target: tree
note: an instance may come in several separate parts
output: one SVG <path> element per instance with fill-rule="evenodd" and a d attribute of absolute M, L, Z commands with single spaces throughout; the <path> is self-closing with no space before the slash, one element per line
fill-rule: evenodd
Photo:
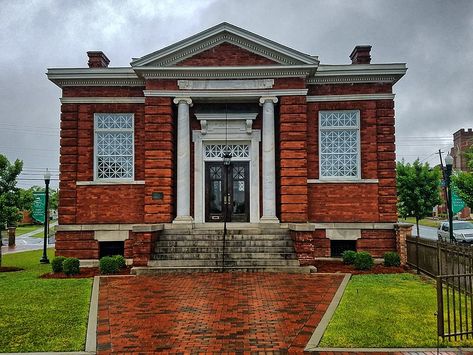
<path fill-rule="evenodd" d="M 405 218 L 409 216 L 415 217 L 417 230 L 417 235 L 419 235 L 419 220 L 432 214 L 433 208 L 440 203 L 440 180 L 441 176 L 440 169 L 436 168 L 430 168 L 428 163 L 423 164 L 417 159 L 413 164 L 401 162 L 398 162 L 396 167 L 397 177 L 398 212 L 401 217 Z"/>
<path fill-rule="evenodd" d="M 464 153 L 463 153 L 467 161 L 467 166 L 470 171 L 473 171 L 473 143 L 471 146 L 464 151 Z"/>
<path fill-rule="evenodd" d="M 453 188 L 457 194 L 465 203 L 469 207 L 473 210 L 473 173 L 467 172 L 463 172 L 459 171 L 452 175 Z"/>
<path fill-rule="evenodd" d="M 17 178 L 22 171 L 23 163 L 18 159 L 12 164 L 5 156 L 0 154 L 0 234 L 1 236 L 1 231 L 5 229 L 5 226 L 15 226 L 17 222 L 21 220 L 21 216 L 19 207 L 20 201 L 20 197 L 19 190 L 16 186 L 17 182 Z M 0 249 L 0 267 L 1 265 L 1 247 Z"/>
<path fill-rule="evenodd" d="M 27 189 L 20 189 L 20 202 L 19 209 L 29 211 L 31 214 L 33 210 L 34 198 L 34 192 L 44 192 L 46 188 L 35 185 Z M 57 210 L 58 206 L 58 189 L 49 188 L 49 210 Z"/>

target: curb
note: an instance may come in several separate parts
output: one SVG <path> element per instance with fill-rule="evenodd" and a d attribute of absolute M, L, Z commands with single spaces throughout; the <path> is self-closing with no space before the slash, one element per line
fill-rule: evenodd
<path fill-rule="evenodd" d="M 96 337 L 97 329 L 98 309 L 99 291 L 100 279 L 99 275 L 94 277 L 90 304 L 88 321 L 86 339 L 85 351 L 89 353 L 91 352 L 94 353 L 96 352 Z"/>
<path fill-rule="evenodd" d="M 317 347 L 337 307 L 341 299 L 351 277 L 351 274 L 346 274 L 334 296 L 330 304 L 321 320 L 318 325 L 314 331 L 305 348 L 304 351 L 314 351 L 318 350 Z"/>
<path fill-rule="evenodd" d="M 410 348 L 315 348 L 308 350 L 315 353 L 322 352 L 328 352 L 333 353 L 337 352 L 350 353 L 410 353 L 431 353 L 435 354 L 440 353 L 447 353 L 464 354 L 464 352 L 469 352 L 473 351 L 473 348 Z"/>

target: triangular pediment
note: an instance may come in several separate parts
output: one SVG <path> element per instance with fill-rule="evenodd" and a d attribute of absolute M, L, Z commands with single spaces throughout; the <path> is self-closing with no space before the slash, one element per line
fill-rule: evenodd
<path fill-rule="evenodd" d="M 317 65 L 319 62 L 317 57 L 308 55 L 282 45 L 233 25 L 224 22 L 220 24 L 174 44 L 134 60 L 130 63 L 134 67 L 153 67 L 192 66 L 218 66 L 213 58 L 218 54 L 224 55 L 229 48 L 233 50 L 234 64 L 230 58 L 229 62 L 219 65 L 238 65 L 242 66 L 263 65 Z M 196 65 L 190 58 L 198 58 L 200 65 Z M 243 64 L 239 57 L 244 57 L 248 59 Z"/>

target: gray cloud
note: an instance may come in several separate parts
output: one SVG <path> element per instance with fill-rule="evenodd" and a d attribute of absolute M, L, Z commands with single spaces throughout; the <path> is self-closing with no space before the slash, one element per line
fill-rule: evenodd
<path fill-rule="evenodd" d="M 10 159 L 21 158 L 25 163 L 26 172 L 34 174 L 47 167 L 56 172 L 58 168 L 60 90 L 47 80 L 44 74 L 48 67 L 85 67 L 87 61 L 86 50 L 103 50 L 111 60 L 111 66 L 127 66 L 133 57 L 142 56 L 221 22 L 226 21 L 301 51 L 319 56 L 322 63 L 349 63 L 348 56 L 355 44 L 372 44 L 373 63 L 392 62 L 407 62 L 409 69 L 407 75 L 395 86 L 397 119 L 398 157 L 412 160 L 417 156 L 436 164 L 434 150 L 448 147 L 452 133 L 458 129 L 473 126 L 473 78 L 473 1 L 378 1 L 302 1 L 268 0 L 146 1 L 42 1 L 1 1 L 0 6 L 0 45 L 2 49 L 0 81 L 0 152 L 7 154 Z M 22 180 L 22 187 L 42 181 Z M 439 140 L 410 137 L 439 137 Z M 39 178 L 37 174 L 23 177 Z"/>

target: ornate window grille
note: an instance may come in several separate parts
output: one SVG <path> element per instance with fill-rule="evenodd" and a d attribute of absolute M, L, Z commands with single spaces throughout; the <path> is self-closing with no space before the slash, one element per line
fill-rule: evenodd
<path fill-rule="evenodd" d="M 130 113 L 110 114 L 112 113 L 97 113 L 94 115 L 95 143 L 95 176 L 97 180 L 132 180 L 134 177 L 134 115 Z"/>
<path fill-rule="evenodd" d="M 250 150 L 248 144 L 227 144 L 229 145 L 221 144 L 206 144 L 204 147 L 204 157 L 209 160 L 222 160 L 224 156 L 226 147 L 228 147 L 229 154 L 231 155 L 231 158 L 242 159 L 250 159 Z"/>
<path fill-rule="evenodd" d="M 320 178 L 347 179 L 360 179 L 360 113 L 357 109 L 351 111 L 321 111 L 319 114 L 319 147 L 320 169 Z"/>

